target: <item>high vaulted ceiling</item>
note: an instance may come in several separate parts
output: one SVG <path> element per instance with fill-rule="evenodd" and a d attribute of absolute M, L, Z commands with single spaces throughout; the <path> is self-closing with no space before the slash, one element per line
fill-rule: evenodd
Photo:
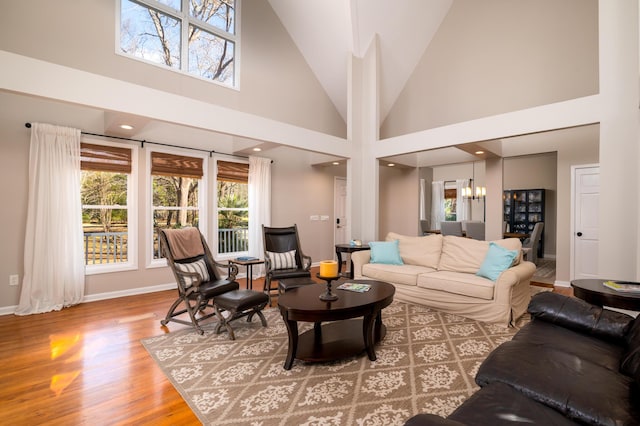
<path fill-rule="evenodd" d="M 371 0 L 269 0 L 270 4 L 345 121 L 347 117 L 348 75 L 349 56 L 361 57 L 367 52 L 375 35 L 379 37 L 380 89 L 380 119 L 384 120 L 419 61 L 448 11 L 454 0 L 399 0 L 393 1 Z"/>

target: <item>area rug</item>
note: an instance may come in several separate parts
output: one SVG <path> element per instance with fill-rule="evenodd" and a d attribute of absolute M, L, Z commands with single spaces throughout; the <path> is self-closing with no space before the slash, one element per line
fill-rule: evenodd
<path fill-rule="evenodd" d="M 233 324 L 237 340 L 229 341 L 226 333 L 215 335 L 211 325 L 202 336 L 191 330 L 183 330 L 141 340 L 143 345 L 204 425 L 400 425 L 416 413 L 427 412 L 448 415 L 477 389 L 474 378 L 480 364 L 496 346 L 511 339 L 516 329 L 487 324 L 440 312 L 421 306 L 395 301 L 383 311 L 383 322 L 387 328 L 386 338 L 376 347 L 377 360 L 372 362 L 364 355 L 328 363 L 307 363 L 297 360 L 289 371 L 283 369 L 288 344 L 286 328 L 277 309 L 264 310 L 269 326 L 264 329 L 256 319 L 252 324 L 240 319 Z M 301 323 L 300 332 L 309 328 L 310 324 Z"/>

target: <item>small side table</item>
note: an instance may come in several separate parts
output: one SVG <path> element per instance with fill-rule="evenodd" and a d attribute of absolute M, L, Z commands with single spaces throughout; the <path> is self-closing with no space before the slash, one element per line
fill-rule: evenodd
<path fill-rule="evenodd" d="M 247 288 L 252 290 L 252 286 L 253 276 L 252 271 L 253 265 L 263 264 L 265 260 L 256 259 L 250 260 L 230 259 L 227 263 L 232 264 L 241 265 L 246 267 L 247 281 Z"/>
<path fill-rule="evenodd" d="M 640 294 L 618 292 L 603 285 L 604 279 L 577 279 L 570 282 L 575 296 L 592 304 L 599 306 L 610 306 L 616 308 L 625 309 L 635 311 L 640 311 Z"/>
<path fill-rule="evenodd" d="M 364 244 L 360 246 L 353 246 L 349 244 L 336 244 L 335 249 L 338 261 L 338 275 L 341 275 L 342 263 L 342 253 L 348 253 L 350 254 L 357 251 L 370 250 L 369 244 Z M 352 260 L 350 258 L 350 270 L 348 274 L 349 278 L 352 279 L 354 278 L 354 269 Z"/>

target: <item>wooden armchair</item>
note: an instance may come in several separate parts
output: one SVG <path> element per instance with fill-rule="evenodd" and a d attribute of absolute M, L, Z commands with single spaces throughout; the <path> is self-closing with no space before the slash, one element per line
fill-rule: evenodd
<path fill-rule="evenodd" d="M 271 295 L 271 291 L 278 290 L 277 283 L 273 289 L 270 282 L 282 279 L 290 278 L 311 277 L 310 269 L 312 261 L 310 256 L 305 255 L 302 251 L 298 234 L 297 225 L 280 228 L 262 226 L 265 257 L 265 273 L 266 271 L 264 290 L 267 294 Z"/>
<path fill-rule="evenodd" d="M 228 267 L 215 261 L 203 236 L 197 228 L 184 228 L 180 229 L 159 229 L 158 234 L 161 251 L 173 273 L 176 280 L 178 291 L 178 297 L 170 308 L 165 318 L 160 322 L 163 326 L 171 321 L 188 325 L 193 325 L 199 333 L 204 333 L 199 323 L 217 314 L 212 298 L 226 292 L 239 289 L 239 284 L 234 280 L 238 271 L 237 266 L 229 269 L 229 276 L 225 279 L 221 278 L 218 268 L 226 268 Z M 195 316 L 199 312 L 204 312 L 208 307 L 213 309 L 211 313 Z M 184 313 L 188 314 L 190 321 L 179 317 Z M 184 309 L 177 310 L 179 306 L 184 303 Z"/>

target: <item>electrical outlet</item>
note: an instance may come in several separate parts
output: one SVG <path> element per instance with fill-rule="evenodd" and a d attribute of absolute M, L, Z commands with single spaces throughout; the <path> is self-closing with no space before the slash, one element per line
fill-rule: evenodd
<path fill-rule="evenodd" d="M 10 275 L 9 278 L 9 285 L 12 286 L 18 286 L 19 284 L 19 275 Z"/>

